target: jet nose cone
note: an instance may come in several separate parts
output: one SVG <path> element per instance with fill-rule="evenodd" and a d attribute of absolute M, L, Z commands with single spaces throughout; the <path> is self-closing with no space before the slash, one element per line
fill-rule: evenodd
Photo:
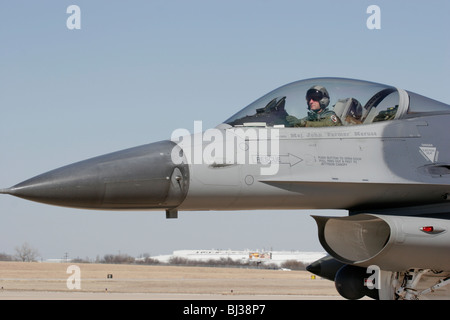
<path fill-rule="evenodd" d="M 6 188 L 4 189 L 0 189 L 0 194 L 12 194 L 12 189 L 10 188 Z"/>
<path fill-rule="evenodd" d="M 5 193 L 38 202 L 69 207 L 95 209 L 153 209 L 174 208 L 181 204 L 187 193 L 189 177 L 188 166 L 184 163 L 175 165 L 171 159 L 172 150 L 179 147 L 171 141 L 163 141 L 116 152 L 87 160 L 51 171 L 27 180 L 8 189 L 1 189 L 0 193 Z"/>

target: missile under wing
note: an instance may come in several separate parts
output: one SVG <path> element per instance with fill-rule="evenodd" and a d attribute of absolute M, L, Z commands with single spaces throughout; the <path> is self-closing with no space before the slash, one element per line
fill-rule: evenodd
<path fill-rule="evenodd" d="M 281 87 L 260 98 L 214 128 L 192 134 L 183 130 L 175 130 L 170 140 L 152 143 L 78 162 L 37 176 L 0 192 L 43 203 L 77 208 L 115 210 L 165 210 L 168 218 L 177 217 L 178 211 L 218 210 L 293 209 L 347 209 L 350 216 L 340 218 L 314 217 L 318 225 L 320 242 L 330 255 L 312 264 L 308 270 L 334 281 L 339 292 L 346 298 L 355 299 L 365 295 L 382 299 L 407 299 L 421 297 L 432 292 L 444 294 L 450 271 L 449 211 L 450 187 L 450 142 L 448 138 L 448 124 L 450 120 L 450 106 L 397 87 L 359 80 L 336 78 L 316 78 L 294 82 Z"/>

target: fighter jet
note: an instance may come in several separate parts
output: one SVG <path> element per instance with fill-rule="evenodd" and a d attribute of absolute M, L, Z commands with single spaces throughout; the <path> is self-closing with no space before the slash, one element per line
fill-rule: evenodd
<path fill-rule="evenodd" d="M 449 136 L 450 106 L 398 87 L 360 80 L 337 78 L 313 78 L 287 84 L 261 97 L 214 128 L 192 133 L 184 129 L 175 130 L 169 139 L 85 160 L 39 175 L 0 192 L 42 203 L 84 209 L 165 211 L 167 218 L 176 218 L 179 211 L 222 210 L 241 210 L 342 209 L 348 211 L 348 216 L 340 217 L 315 216 L 320 242 L 329 255 L 310 265 L 308 271 L 335 282 L 338 292 L 347 299 L 357 299 L 367 296 L 377 299 L 416 299 L 424 297 L 450 297 L 445 290 L 450 278 L 450 141 Z"/>

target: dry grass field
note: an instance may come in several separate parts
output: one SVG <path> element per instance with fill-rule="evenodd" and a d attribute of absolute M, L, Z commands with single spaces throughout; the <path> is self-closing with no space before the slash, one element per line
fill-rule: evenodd
<path fill-rule="evenodd" d="M 80 269 L 80 289 L 69 289 L 67 285 L 68 278 L 73 275 L 67 268 L 73 264 L 61 263 L 54 263 L 0 262 L 0 299 L 19 293 L 33 293 L 35 297 L 49 292 L 58 293 L 107 293 L 134 294 L 162 294 L 167 296 L 174 295 L 186 295 L 187 299 L 191 295 L 214 295 L 225 298 L 233 298 L 238 299 L 244 296 L 262 296 L 269 297 L 284 296 L 299 297 L 308 296 L 339 297 L 333 282 L 321 279 L 311 279 L 311 274 L 305 271 L 286 271 L 257 269 L 157 266 L 94 264 L 75 264 Z M 112 278 L 107 277 L 112 274 Z"/>

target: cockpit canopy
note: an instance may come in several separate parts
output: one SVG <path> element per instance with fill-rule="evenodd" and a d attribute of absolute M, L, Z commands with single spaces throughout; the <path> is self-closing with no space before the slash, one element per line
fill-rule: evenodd
<path fill-rule="evenodd" d="M 306 100 L 306 94 L 311 87 L 320 86 L 326 88 L 330 99 L 326 109 L 333 111 L 340 120 L 343 125 L 349 125 L 366 124 L 409 117 L 426 112 L 450 112 L 450 105 L 445 104 L 405 90 L 382 84 L 358 80 L 338 78 L 314 78 L 291 83 L 281 87 L 267 94 L 249 105 L 224 122 L 232 126 L 264 126 L 289 127 L 293 124 L 286 119 L 291 116 L 300 119 L 305 118 L 309 112 Z"/>

